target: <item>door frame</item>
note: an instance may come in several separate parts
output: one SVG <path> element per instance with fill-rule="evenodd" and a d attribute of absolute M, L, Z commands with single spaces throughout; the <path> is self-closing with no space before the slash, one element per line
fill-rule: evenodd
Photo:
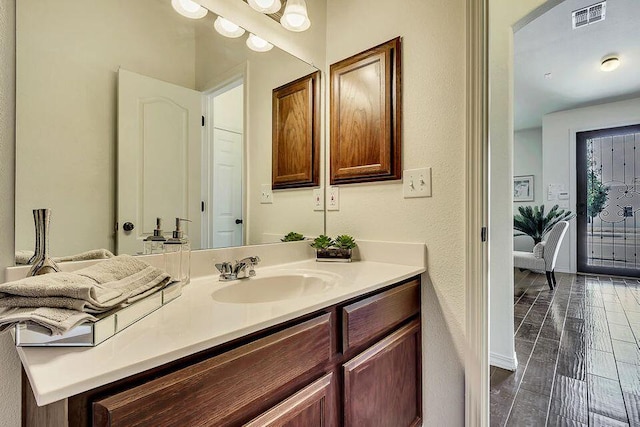
<path fill-rule="evenodd" d="M 587 173 L 586 162 L 587 147 L 586 142 L 588 139 L 606 136 L 617 136 L 640 132 L 640 123 L 631 125 L 615 126 L 601 129 L 575 132 L 576 190 L 576 216 L 577 229 L 576 242 L 577 272 L 591 274 L 600 274 L 612 276 L 621 276 L 620 268 L 612 267 L 590 266 L 586 264 L 587 256 L 587 240 L 580 237 L 586 236 L 588 224 L 586 212 L 586 201 L 582 197 L 587 186 L 586 171 Z"/>
<path fill-rule="evenodd" d="M 246 246 L 248 233 L 247 186 L 248 179 L 247 172 L 247 155 L 248 151 L 247 138 L 247 77 L 246 66 L 239 70 L 235 70 L 220 81 L 214 84 L 208 89 L 203 91 L 202 106 L 204 117 L 204 125 L 202 129 L 202 172 L 201 195 L 204 208 L 201 213 L 201 230 L 202 247 L 213 248 L 213 212 L 210 208 L 213 198 L 213 190 L 212 186 L 213 166 L 212 161 L 213 157 L 214 109 L 214 97 L 243 84 L 243 111 L 242 156 L 242 183 L 241 208 L 243 221 L 241 243 Z"/>

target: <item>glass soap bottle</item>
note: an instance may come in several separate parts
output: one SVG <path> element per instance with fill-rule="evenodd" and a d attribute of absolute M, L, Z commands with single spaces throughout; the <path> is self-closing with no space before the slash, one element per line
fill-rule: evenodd
<path fill-rule="evenodd" d="M 185 236 L 181 228 L 181 222 L 190 220 L 176 218 L 176 229 L 172 232 L 172 237 L 165 241 L 163 247 L 165 269 L 170 276 L 175 280 L 180 281 L 184 285 L 188 284 L 190 280 L 190 260 L 191 250 L 189 241 L 187 236 Z"/>
<path fill-rule="evenodd" d="M 163 236 L 161 226 L 161 218 L 158 217 L 156 220 L 156 228 L 153 232 L 153 235 L 148 236 L 144 241 L 144 255 L 153 254 L 158 254 L 163 253 L 164 249 L 164 244 L 167 239 Z"/>

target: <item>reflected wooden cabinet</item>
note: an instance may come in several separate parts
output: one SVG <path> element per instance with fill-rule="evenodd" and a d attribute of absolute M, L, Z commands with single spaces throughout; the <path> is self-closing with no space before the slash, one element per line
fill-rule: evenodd
<path fill-rule="evenodd" d="M 278 189 L 319 186 L 320 150 L 320 97 L 319 86 L 320 72 L 318 71 L 282 86 L 273 90 L 272 105 L 272 189 Z"/>
<path fill-rule="evenodd" d="M 24 426 L 195 426 L 265 426 L 276 427 L 379 426 L 403 427 L 419 425 L 421 418 L 421 358 L 420 279 L 417 277 L 352 299 L 208 350 L 43 407 L 36 406 L 27 382 L 24 391 Z"/>

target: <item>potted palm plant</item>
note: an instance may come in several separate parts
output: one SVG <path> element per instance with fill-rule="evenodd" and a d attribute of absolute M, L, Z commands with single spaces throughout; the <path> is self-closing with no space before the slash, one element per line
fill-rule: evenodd
<path fill-rule="evenodd" d="M 552 229 L 554 225 L 560 221 L 565 221 L 577 216 L 569 210 L 560 209 L 558 205 L 554 205 L 549 212 L 545 215 L 545 208 L 543 204 L 540 206 L 519 206 L 519 214 L 514 215 L 514 229 L 518 231 L 515 236 L 529 235 L 534 240 L 534 244 L 540 243 L 545 235 Z"/>
<path fill-rule="evenodd" d="M 311 244 L 311 246 L 316 249 L 316 260 L 321 262 L 326 261 L 351 262 L 352 256 L 352 249 L 356 247 L 357 244 L 352 236 L 346 235 L 340 235 L 335 238 L 335 240 L 325 235 L 319 235 Z"/>

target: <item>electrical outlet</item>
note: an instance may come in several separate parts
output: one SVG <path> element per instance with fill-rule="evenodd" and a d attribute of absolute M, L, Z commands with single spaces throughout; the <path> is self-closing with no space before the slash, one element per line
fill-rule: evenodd
<path fill-rule="evenodd" d="M 404 198 L 410 198 L 431 197 L 431 168 L 423 168 L 419 169 L 403 170 L 403 192 Z"/>
<path fill-rule="evenodd" d="M 273 195 L 272 191 L 271 186 L 270 184 L 263 184 L 261 187 L 261 198 L 260 203 L 263 204 L 272 204 L 273 202 Z"/>
<path fill-rule="evenodd" d="M 327 203 L 327 210 L 332 211 L 339 211 L 339 187 L 337 187 L 331 186 L 333 187 L 329 187 L 329 190 L 327 198 L 328 198 Z"/>
<path fill-rule="evenodd" d="M 324 209 L 324 199 L 322 189 L 314 189 L 313 192 L 313 210 L 316 211 L 323 211 Z"/>

